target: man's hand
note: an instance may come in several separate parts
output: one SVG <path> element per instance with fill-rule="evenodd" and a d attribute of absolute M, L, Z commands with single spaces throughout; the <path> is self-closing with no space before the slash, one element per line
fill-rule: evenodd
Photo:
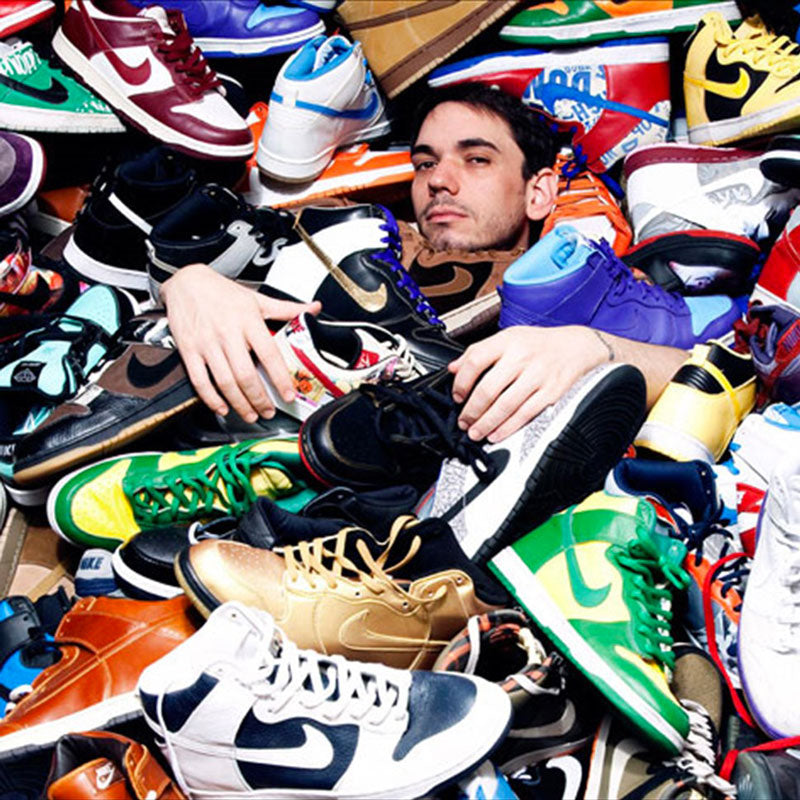
<path fill-rule="evenodd" d="M 259 415 L 268 418 L 274 416 L 274 407 L 257 372 L 252 355 L 256 356 L 276 389 L 287 403 L 295 398 L 295 389 L 285 363 L 265 324 L 264 319 L 289 320 L 303 312 L 318 313 L 320 303 L 305 304 L 270 299 L 221 275 L 203 263 L 183 267 L 161 287 L 161 297 L 166 307 L 170 330 L 195 390 L 210 409 L 223 416 L 228 413 L 227 401 L 246 422 L 255 422 Z"/>
<path fill-rule="evenodd" d="M 472 345 L 447 368 L 454 374 L 453 396 L 457 403 L 466 401 L 459 418 L 459 425 L 474 440 L 488 438 L 491 443 L 502 440 L 529 422 L 547 406 L 555 402 L 580 376 L 609 359 L 609 350 L 591 329 L 578 326 L 547 328 L 527 326 L 513 326 Z"/>

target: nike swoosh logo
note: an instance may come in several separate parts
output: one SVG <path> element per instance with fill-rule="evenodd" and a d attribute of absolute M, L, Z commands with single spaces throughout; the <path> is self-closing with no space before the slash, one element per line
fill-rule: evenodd
<path fill-rule="evenodd" d="M 170 375 L 181 362 L 180 354 L 176 351 L 170 351 L 168 356 L 155 364 L 149 364 L 142 362 L 133 352 L 127 366 L 127 380 L 136 388 L 145 389 L 156 385 Z"/>
<path fill-rule="evenodd" d="M 297 216 L 293 227 L 305 243 L 325 266 L 330 274 L 346 293 L 364 310 L 370 313 L 380 312 L 387 305 L 387 292 L 386 285 L 381 285 L 377 290 L 367 290 L 360 286 L 324 253 L 317 245 L 309 234 L 300 224 L 301 211 Z"/>
<path fill-rule="evenodd" d="M 592 588 L 585 581 L 575 550 L 575 544 L 570 534 L 569 528 L 571 521 L 571 515 L 563 515 L 561 518 L 562 542 L 566 559 L 568 574 L 574 598 L 584 608 L 593 608 L 602 604 L 607 598 L 611 590 L 611 582 L 600 588 Z"/>
<path fill-rule="evenodd" d="M 514 738 L 541 738 L 555 736 L 562 736 L 569 732 L 575 724 L 576 718 L 576 714 L 574 705 L 571 700 L 567 700 L 563 714 L 557 721 L 529 728 L 514 728 L 511 734 Z"/>
<path fill-rule="evenodd" d="M 455 504 L 441 514 L 436 514 L 445 522 L 449 522 L 465 509 L 468 505 L 476 500 L 493 482 L 487 482 L 479 481 L 474 485 Z M 495 474 L 498 475 L 505 469 L 509 462 L 510 458 L 510 451 L 507 449 L 498 449 L 486 453 L 486 458 L 495 466 Z"/>
<path fill-rule="evenodd" d="M 640 752 L 644 749 L 641 743 L 633 738 L 627 738 L 622 740 L 615 746 L 612 758 L 609 781 L 609 797 L 619 797 L 623 778 L 626 766 L 628 762 L 636 753 Z"/>
<path fill-rule="evenodd" d="M 394 652 L 409 652 L 416 653 L 433 646 L 429 636 L 422 638 L 388 634 L 368 627 L 369 610 L 363 610 L 352 615 L 341 624 L 339 636 L 340 642 L 346 647 L 353 650 L 363 650 L 388 649 Z"/>
<path fill-rule="evenodd" d="M 437 296 L 457 293 L 469 289 L 472 285 L 474 281 L 472 274 L 467 270 L 462 267 L 453 265 L 454 277 L 448 281 L 441 283 L 422 287 L 426 296 Z"/>
<path fill-rule="evenodd" d="M 151 77 L 152 70 L 149 58 L 145 58 L 143 62 L 133 67 L 125 63 L 117 54 L 114 50 L 108 50 L 104 53 L 114 69 L 126 83 L 136 86 L 144 84 Z"/>
<path fill-rule="evenodd" d="M 746 97 L 750 90 L 751 84 L 751 80 L 749 75 L 745 69 L 740 67 L 739 77 L 735 83 L 720 82 L 706 79 L 700 79 L 685 75 L 686 82 L 704 89 L 725 98 L 736 100 Z"/>
<path fill-rule="evenodd" d="M 369 102 L 365 107 L 357 109 L 346 109 L 340 110 L 317 104 L 301 100 L 295 100 L 294 107 L 307 110 L 332 118 L 355 119 L 355 120 L 368 119 L 374 115 L 378 109 L 379 103 L 378 97 L 376 93 L 372 93 Z M 283 96 L 273 90 L 270 99 L 278 103 L 283 104 L 284 100 Z"/>
<path fill-rule="evenodd" d="M 556 769 L 560 771 L 564 774 L 564 788 L 561 796 L 561 800 L 577 800 L 583 776 L 583 770 L 580 762 L 576 757 L 569 755 L 552 758 L 545 762 L 545 767 L 549 769 Z"/>
<path fill-rule="evenodd" d="M 57 79 L 51 77 L 50 86 L 45 89 L 33 87 L 3 75 L 0 75 L 0 84 L 14 91 L 45 103 L 56 104 L 61 104 L 67 101 L 69 96 L 68 91 Z"/>
<path fill-rule="evenodd" d="M 320 730 L 308 724 L 302 724 L 302 730 L 305 736 L 305 741 L 301 746 L 288 748 L 256 748 L 238 747 L 234 748 L 234 755 L 236 759 L 256 764 L 277 766 L 285 768 L 295 768 L 307 770 L 324 770 L 333 763 L 334 755 L 334 748 L 327 736 Z"/>

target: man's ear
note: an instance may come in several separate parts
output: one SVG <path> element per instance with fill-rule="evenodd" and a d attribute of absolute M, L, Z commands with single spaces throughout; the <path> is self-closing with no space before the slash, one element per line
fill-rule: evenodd
<path fill-rule="evenodd" d="M 527 181 L 526 188 L 526 214 L 529 220 L 536 221 L 543 219 L 549 214 L 553 207 L 556 199 L 558 188 L 558 174 L 551 168 L 547 167 L 540 170 Z"/>

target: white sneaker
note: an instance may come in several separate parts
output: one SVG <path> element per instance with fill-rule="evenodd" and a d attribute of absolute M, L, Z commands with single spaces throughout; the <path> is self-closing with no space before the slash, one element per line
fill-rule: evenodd
<path fill-rule="evenodd" d="M 627 203 L 634 234 L 634 244 L 658 235 L 688 230 L 705 229 L 724 232 L 760 240 L 770 236 L 769 224 L 780 225 L 780 219 L 786 219 L 800 197 L 800 192 L 777 184 L 765 178 L 760 169 L 761 156 L 737 149 L 677 144 L 657 144 L 638 148 L 626 157 L 624 167 Z"/>
<path fill-rule="evenodd" d="M 763 485 L 769 483 L 772 472 L 781 457 L 793 453 L 800 453 L 800 403 L 794 406 L 780 402 L 767 407 L 762 414 L 752 413 L 745 417 L 733 437 L 731 449 L 738 467 L 743 464 L 758 477 Z"/>
<path fill-rule="evenodd" d="M 389 132 L 390 124 L 386 118 L 384 105 L 362 52 L 360 43 L 352 44 L 341 35 L 329 37 L 318 36 L 308 42 L 288 59 L 277 76 L 269 103 L 269 110 L 257 151 L 257 164 L 262 171 L 273 178 L 289 182 L 303 182 L 316 178 L 330 162 L 337 147 L 379 137 Z"/>
<path fill-rule="evenodd" d="M 759 523 L 758 540 L 742 608 L 739 632 L 739 671 L 748 705 L 757 723 L 770 737 L 781 738 L 800 735 L 800 694 L 796 691 L 797 673 L 800 666 L 800 456 L 796 450 L 779 461 L 772 474 Z"/>
<path fill-rule="evenodd" d="M 291 796 L 340 799 L 420 797 L 476 768 L 505 736 L 513 712 L 509 698 L 500 687 L 475 676 L 402 670 L 304 651 L 286 639 L 269 614 L 232 602 L 220 606 L 196 634 L 142 672 L 137 689 L 148 724 L 154 731 L 182 790 L 190 797 L 225 800 L 235 797 L 282 798 Z"/>
<path fill-rule="evenodd" d="M 408 380 L 425 374 L 426 370 L 418 365 L 404 338 L 374 324 L 355 322 L 326 322 L 308 314 L 301 314 L 275 334 L 274 339 L 294 381 L 297 392 L 294 402 L 288 403 L 275 391 L 262 366 L 258 367 L 259 374 L 272 401 L 280 409 L 296 419 L 303 421 L 321 406 L 347 393 L 361 384 L 392 380 Z"/>

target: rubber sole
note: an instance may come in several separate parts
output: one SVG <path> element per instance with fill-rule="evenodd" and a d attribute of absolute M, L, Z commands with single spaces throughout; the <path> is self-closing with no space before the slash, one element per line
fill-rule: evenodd
<path fill-rule="evenodd" d="M 207 619 L 213 611 L 223 603 L 205 588 L 194 571 L 189 556 L 189 547 L 179 553 L 175 559 L 175 574 L 179 584 L 196 609 Z"/>
<path fill-rule="evenodd" d="M 555 513 L 578 502 L 603 485 L 606 475 L 623 454 L 641 426 L 646 414 L 646 385 L 641 372 L 633 366 L 620 366 L 604 376 L 583 398 L 562 430 L 549 444 L 525 483 L 524 489 L 515 505 L 495 534 L 480 547 L 473 559 L 477 564 L 484 564 L 517 536 L 533 530 Z"/>

